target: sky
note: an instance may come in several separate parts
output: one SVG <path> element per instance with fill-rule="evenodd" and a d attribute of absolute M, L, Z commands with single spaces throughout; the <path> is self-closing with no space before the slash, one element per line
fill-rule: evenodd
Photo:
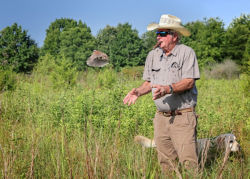
<path fill-rule="evenodd" d="M 177 16 L 181 19 L 183 24 L 207 18 L 215 18 L 217 17 L 223 21 L 225 25 L 225 28 L 231 23 L 233 19 L 240 17 L 241 14 L 250 14 L 250 0 L 170 0 L 91 0 L 0 0 L 0 30 L 15 23 L 22 26 L 23 29 L 28 31 L 28 35 L 41 47 L 46 36 L 46 31 L 51 23 L 60 18 L 69 18 L 86 23 L 91 30 L 94 36 L 102 29 L 108 25 L 112 26 L 116 26 L 120 23 L 125 23 L 127 22 L 132 25 L 132 28 L 137 30 L 140 35 L 146 32 L 147 24 L 154 22 L 159 22 L 160 16 L 163 14 L 169 14 Z"/>

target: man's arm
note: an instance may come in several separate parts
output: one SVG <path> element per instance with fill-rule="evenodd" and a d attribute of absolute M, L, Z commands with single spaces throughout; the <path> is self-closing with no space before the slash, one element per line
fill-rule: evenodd
<path fill-rule="evenodd" d="M 193 88 L 195 81 L 195 80 L 191 78 L 187 78 L 185 79 L 184 79 L 176 83 L 171 85 L 172 87 L 172 93 L 180 93 Z M 171 93 L 171 89 L 169 85 L 165 86 L 161 85 L 153 85 L 152 88 L 156 88 L 156 90 L 154 92 L 153 96 L 153 100 L 157 99 L 167 94 L 169 94 Z"/>
<path fill-rule="evenodd" d="M 195 80 L 191 78 L 188 78 L 184 79 L 177 83 L 173 84 L 172 85 L 174 94 L 175 93 L 180 93 L 185 91 L 188 90 L 192 89 L 195 83 Z"/>
<path fill-rule="evenodd" d="M 123 101 L 124 104 L 126 104 L 130 105 L 135 103 L 135 102 L 138 98 L 139 97 L 148 93 L 151 91 L 151 83 L 149 81 L 145 81 L 141 86 L 137 88 L 133 88 L 126 96 Z"/>

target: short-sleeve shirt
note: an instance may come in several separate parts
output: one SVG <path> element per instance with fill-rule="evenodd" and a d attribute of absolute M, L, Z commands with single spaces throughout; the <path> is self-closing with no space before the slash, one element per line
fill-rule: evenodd
<path fill-rule="evenodd" d="M 197 60 L 196 55 L 193 49 L 183 44 L 177 44 L 167 57 L 164 52 L 161 48 L 157 48 L 149 52 L 146 61 L 143 76 L 143 80 L 150 81 L 151 85 L 157 84 L 160 85 L 170 85 L 178 82 L 186 78 L 191 78 L 196 80 L 200 78 L 199 68 Z M 179 109 L 183 109 L 193 107 L 197 104 L 197 95 L 198 95 L 196 86 L 194 85 L 192 89 L 185 91 L 181 93 L 168 94 L 158 99 L 154 100 L 155 103 L 158 110 L 165 112 L 174 110 Z M 154 91 L 152 88 L 152 95 Z"/>

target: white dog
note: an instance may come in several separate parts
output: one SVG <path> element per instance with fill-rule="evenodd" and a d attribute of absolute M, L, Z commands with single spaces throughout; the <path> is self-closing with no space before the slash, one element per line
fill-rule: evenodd
<path fill-rule="evenodd" d="M 205 149 L 206 150 L 210 153 L 212 152 L 213 153 L 208 155 L 214 155 L 212 154 L 216 152 L 215 151 L 210 149 L 214 149 L 219 152 L 225 152 L 228 147 L 231 153 L 232 152 L 238 152 L 240 147 L 239 143 L 236 140 L 236 138 L 234 134 L 222 134 L 214 138 L 208 139 L 209 138 L 201 139 L 197 139 L 197 149 L 199 157 L 201 157 L 202 153 Z M 135 142 L 140 144 L 144 147 L 149 148 L 155 148 L 156 146 L 154 140 L 152 140 L 143 136 L 136 136 L 134 140 L 135 140 Z"/>

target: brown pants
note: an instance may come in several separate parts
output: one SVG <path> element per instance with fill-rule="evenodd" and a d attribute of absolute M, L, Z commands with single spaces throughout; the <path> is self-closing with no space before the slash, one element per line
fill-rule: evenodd
<path fill-rule="evenodd" d="M 198 160 L 196 146 L 196 130 L 197 120 L 196 116 L 194 112 L 188 112 L 178 115 L 167 117 L 157 112 L 154 119 L 154 139 L 157 147 L 158 155 L 158 159 L 163 170 L 174 170 L 169 163 L 169 159 L 174 163 L 178 157 L 180 163 L 187 169 L 191 169 L 197 171 L 198 169 Z"/>

